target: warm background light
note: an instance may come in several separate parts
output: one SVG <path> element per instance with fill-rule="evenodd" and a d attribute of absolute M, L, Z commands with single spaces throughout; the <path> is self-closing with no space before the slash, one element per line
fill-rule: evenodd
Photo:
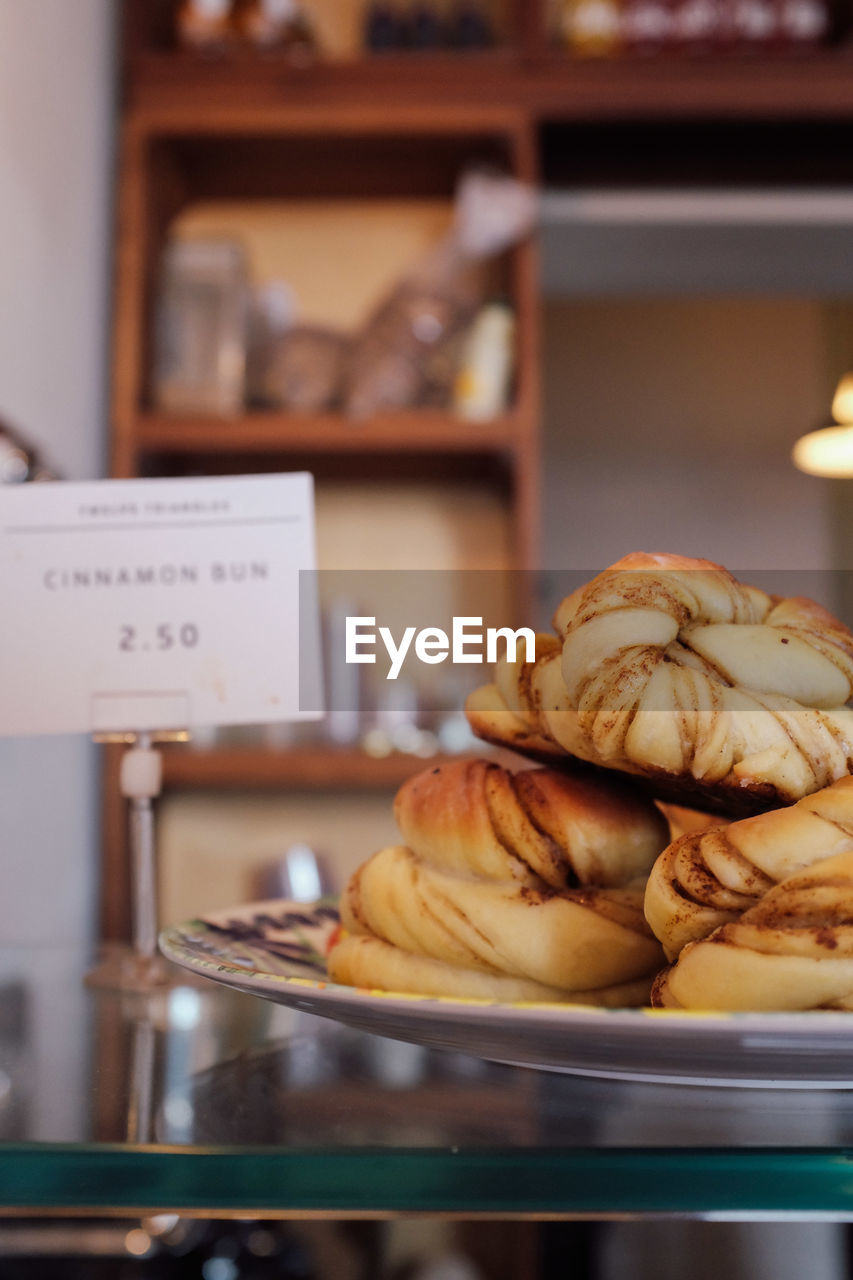
<path fill-rule="evenodd" d="M 832 403 L 832 415 L 838 425 L 822 428 L 811 432 L 798 439 L 792 451 L 792 456 L 795 466 L 802 471 L 812 475 L 834 478 L 853 477 L 853 372 L 849 372 L 842 377 L 837 386 Z"/>
<path fill-rule="evenodd" d="M 838 383 L 832 403 L 832 416 L 837 423 L 846 425 L 853 424 L 853 372 L 845 374 Z"/>
<path fill-rule="evenodd" d="M 793 461 L 800 470 L 812 475 L 828 477 L 853 477 L 853 426 L 839 425 L 810 432 L 797 441 L 793 450 Z"/>

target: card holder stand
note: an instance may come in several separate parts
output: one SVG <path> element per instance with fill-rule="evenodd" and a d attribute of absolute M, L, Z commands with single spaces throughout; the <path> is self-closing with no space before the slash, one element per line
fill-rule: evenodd
<path fill-rule="evenodd" d="M 155 806 L 162 784 L 162 757 L 157 745 L 165 742 L 186 741 L 190 735 L 185 731 L 142 731 L 134 732 L 95 734 L 95 742 L 120 743 L 128 746 L 121 760 L 119 786 L 128 807 L 128 844 L 130 859 L 131 918 L 132 928 L 130 944 L 107 944 L 97 965 L 86 977 L 87 985 L 101 988 L 145 993 L 181 980 L 179 972 L 158 952 L 157 864 Z"/>

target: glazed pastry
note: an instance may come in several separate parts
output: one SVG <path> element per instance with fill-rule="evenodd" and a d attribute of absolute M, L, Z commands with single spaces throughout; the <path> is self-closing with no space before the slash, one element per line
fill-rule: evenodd
<path fill-rule="evenodd" d="M 637 553 L 623 559 L 562 602 L 553 621 L 563 640 L 561 668 L 569 703 L 578 711 L 579 754 L 592 761 L 646 776 L 662 797 L 703 808 L 713 805 L 735 808 L 746 798 L 747 807 L 768 808 L 790 803 L 848 774 L 853 759 L 853 712 L 844 705 L 853 692 L 853 635 L 819 605 L 802 598 L 775 600 L 758 589 L 738 583 L 726 570 L 705 560 Z"/>
<path fill-rule="evenodd" d="M 549 769 L 529 769 L 515 773 L 487 760 L 461 761 L 419 773 L 402 785 L 394 802 L 394 814 L 405 843 L 417 855 L 435 867 L 532 886 L 545 884 L 559 890 L 574 886 L 619 886 L 646 875 L 668 839 L 667 823 L 652 803 L 621 778 L 569 777 Z"/>
<path fill-rule="evenodd" d="M 382 849 L 352 875 L 340 907 L 344 933 L 329 954 L 329 973 L 338 981 L 386 989 L 509 1000 L 554 1000 L 617 1004 L 646 1002 L 652 978 L 664 959 L 642 912 L 644 877 L 668 838 L 666 822 L 651 802 L 634 792 L 630 784 L 568 777 L 543 768 L 514 774 L 493 762 L 478 760 L 421 772 L 399 789 L 394 813 L 406 844 Z"/>
<path fill-rule="evenodd" d="M 661 951 L 642 915 L 642 887 L 617 889 L 591 888 L 558 891 L 451 872 L 424 861 L 404 846 L 392 846 L 374 855 L 352 876 L 341 904 L 341 920 L 346 933 L 329 955 L 329 974 L 334 980 L 369 982 L 371 986 L 437 994 L 510 996 L 514 999 L 574 1000 L 583 992 L 589 1002 L 607 1001 L 609 989 L 634 987 L 644 1000 L 661 960 Z M 369 978 L 355 966 L 368 963 L 368 950 L 362 939 L 379 940 L 386 946 L 370 948 Z"/>
<path fill-rule="evenodd" d="M 668 822 L 670 833 L 670 841 L 674 841 L 680 837 L 708 830 L 725 824 L 727 820 L 718 815 L 699 811 L 659 801 L 658 806 Z"/>
<path fill-rule="evenodd" d="M 523 1002 L 565 1003 L 627 1008 L 648 1005 L 654 974 L 647 974 L 639 979 L 592 990 L 567 991 L 521 977 L 452 964 L 397 948 L 374 935 L 345 935 L 336 945 L 329 958 L 329 974 L 335 981 L 364 989 L 492 1001 L 504 1003 Z"/>
<path fill-rule="evenodd" d="M 665 849 L 651 871 L 646 890 L 645 913 L 668 958 L 674 959 L 687 943 L 705 937 L 722 924 L 736 920 L 776 884 L 816 862 L 844 852 L 853 852 L 853 777 L 849 775 L 794 805 L 712 829 L 682 836 Z"/>
<path fill-rule="evenodd" d="M 577 713 L 569 704 L 560 669 L 562 646 L 558 636 L 537 632 L 535 661 L 502 659 L 495 665 L 493 682 L 474 690 L 465 701 L 465 712 L 471 728 L 478 737 L 495 745 L 512 750 L 541 763 L 560 766 L 570 760 L 569 752 L 582 744 Z M 543 699 L 549 707 L 558 702 L 552 711 L 551 724 L 546 723 L 543 712 Z"/>
<path fill-rule="evenodd" d="M 716 1010 L 770 1010 L 853 1009 L 853 850 L 848 850 L 794 874 L 772 888 L 737 921 L 720 926 L 707 938 L 687 945 L 674 965 L 656 979 L 652 999 L 656 1007 Z"/>

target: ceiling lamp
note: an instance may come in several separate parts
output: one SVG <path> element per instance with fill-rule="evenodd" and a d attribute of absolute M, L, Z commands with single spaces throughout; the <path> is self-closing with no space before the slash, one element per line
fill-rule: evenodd
<path fill-rule="evenodd" d="M 798 439 L 794 447 L 792 457 L 798 469 L 812 475 L 839 478 L 853 478 L 853 372 L 849 372 L 842 377 L 836 389 L 832 404 L 832 415 L 836 424 L 810 432 Z"/>

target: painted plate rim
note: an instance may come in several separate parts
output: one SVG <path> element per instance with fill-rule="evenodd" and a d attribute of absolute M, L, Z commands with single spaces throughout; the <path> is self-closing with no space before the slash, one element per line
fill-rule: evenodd
<path fill-rule="evenodd" d="M 235 989 L 382 1035 L 432 1047 L 451 1047 L 483 1058 L 539 1069 L 626 1080 L 769 1088 L 853 1088 L 853 1016 L 842 1011 L 734 1012 L 607 1008 L 578 1004 L 542 1002 L 503 1003 L 499 1001 L 349 987 L 318 975 L 326 943 L 338 917 L 333 897 L 308 903 L 275 898 L 206 913 L 163 929 L 159 939 L 162 954 L 182 968 Z M 265 946 L 253 942 L 251 932 L 241 934 L 246 920 L 271 920 L 276 914 L 303 924 L 279 927 L 283 934 L 293 929 L 307 949 L 305 960 L 279 959 L 282 968 L 264 967 Z M 596 1059 L 594 1037 L 592 1058 L 578 1049 L 597 1031 L 608 1041 Z M 565 1050 L 553 1043 L 554 1034 L 565 1033 Z M 720 1063 L 723 1050 L 732 1060 Z M 539 1039 L 548 1032 L 548 1048 Z"/>

